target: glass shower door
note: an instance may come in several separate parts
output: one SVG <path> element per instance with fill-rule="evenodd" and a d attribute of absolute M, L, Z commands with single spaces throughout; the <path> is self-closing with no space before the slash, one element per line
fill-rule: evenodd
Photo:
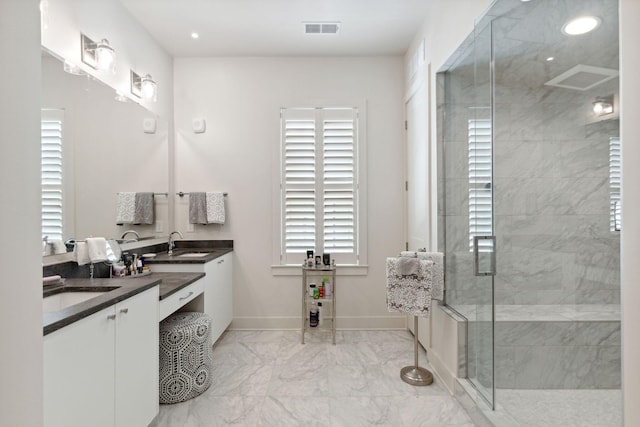
<path fill-rule="evenodd" d="M 468 380 L 492 409 L 494 405 L 494 363 L 493 350 L 494 328 L 494 296 L 495 252 L 493 194 L 493 149 L 492 120 L 491 23 L 476 25 L 476 31 L 465 43 L 458 58 L 453 61 L 444 74 L 443 127 L 440 179 L 440 184 L 444 197 L 441 201 L 444 217 L 440 229 L 444 228 L 443 241 L 447 272 L 447 304 L 467 319 L 466 366 Z"/>

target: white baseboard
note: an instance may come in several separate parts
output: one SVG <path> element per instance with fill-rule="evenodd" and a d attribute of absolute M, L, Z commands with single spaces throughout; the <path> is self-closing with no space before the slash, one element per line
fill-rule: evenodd
<path fill-rule="evenodd" d="M 338 316 L 336 328 L 340 330 L 406 330 L 407 327 L 406 316 L 402 314 L 397 316 L 377 316 L 355 317 L 342 317 Z M 297 330 L 301 328 L 301 318 L 297 317 L 234 317 L 228 330 Z"/>

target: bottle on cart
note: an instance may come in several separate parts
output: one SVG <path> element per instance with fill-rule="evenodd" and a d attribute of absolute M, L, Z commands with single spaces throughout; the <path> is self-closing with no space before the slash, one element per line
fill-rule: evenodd
<path fill-rule="evenodd" d="M 324 296 L 329 299 L 332 295 L 332 283 L 330 278 L 328 277 L 323 277 L 322 282 L 324 289 Z"/>
<path fill-rule="evenodd" d="M 319 312 L 318 307 L 315 302 L 312 302 L 309 318 L 309 326 L 312 327 L 317 327 L 319 322 Z"/>
<path fill-rule="evenodd" d="M 324 323 L 324 319 L 323 315 L 324 315 L 323 311 L 324 311 L 322 302 L 318 302 L 317 304 L 318 312 L 318 326 L 321 327 L 322 327 Z"/>

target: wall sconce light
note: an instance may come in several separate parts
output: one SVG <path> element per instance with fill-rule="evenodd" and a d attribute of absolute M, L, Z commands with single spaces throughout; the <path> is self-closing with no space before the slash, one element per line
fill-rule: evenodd
<path fill-rule="evenodd" d="M 602 116 L 613 113 L 613 106 L 612 97 L 598 97 L 593 103 L 593 111 L 596 116 Z"/>
<path fill-rule="evenodd" d="M 131 93 L 139 98 L 143 98 L 155 102 L 157 97 L 157 86 L 156 82 L 152 78 L 150 74 L 146 74 L 143 78 L 132 70 L 130 71 L 131 81 Z"/>
<path fill-rule="evenodd" d="M 85 35 L 81 33 L 81 56 L 82 62 L 90 66 L 95 69 L 102 70 L 110 70 L 111 72 L 115 72 L 115 61 L 116 57 L 115 50 L 110 45 L 107 39 L 102 39 L 98 44 Z"/>

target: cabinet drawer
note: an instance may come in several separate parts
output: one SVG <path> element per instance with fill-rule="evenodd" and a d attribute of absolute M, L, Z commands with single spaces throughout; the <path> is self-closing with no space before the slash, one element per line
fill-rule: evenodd
<path fill-rule="evenodd" d="M 159 321 L 161 321 L 184 305 L 203 293 L 204 289 L 204 281 L 202 278 L 197 281 L 182 289 L 176 292 L 172 295 L 160 301 L 159 308 Z"/>

